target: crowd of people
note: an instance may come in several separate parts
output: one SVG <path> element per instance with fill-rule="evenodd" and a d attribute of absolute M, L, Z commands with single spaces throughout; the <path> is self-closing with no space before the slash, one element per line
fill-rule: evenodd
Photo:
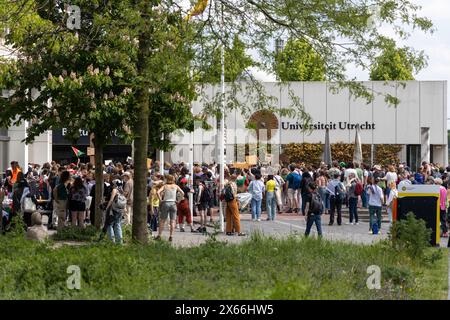
<path fill-rule="evenodd" d="M 349 212 L 348 225 L 359 225 L 359 208 L 367 208 L 369 212 L 369 233 L 380 234 L 382 227 L 382 215 L 385 211 L 392 224 L 392 208 L 398 195 L 397 189 L 408 184 L 435 184 L 441 187 L 441 228 L 443 238 L 448 236 L 447 210 L 450 196 L 450 168 L 425 162 L 414 172 L 404 163 L 385 166 L 376 165 L 372 167 L 362 163 L 346 163 L 334 161 L 331 165 L 321 164 L 317 166 L 300 163 L 272 166 L 254 166 L 243 168 L 235 168 L 231 165 L 224 167 L 225 179 L 222 187 L 219 183 L 219 166 L 215 164 L 194 164 L 193 177 L 185 163 L 176 164 L 164 163 L 164 172 L 159 171 L 160 165 L 157 160 L 147 173 L 148 227 L 155 240 L 160 240 L 165 226 L 169 226 L 169 241 L 173 240 L 175 231 L 185 232 L 187 224 L 191 232 L 206 233 L 208 223 L 217 222 L 217 208 L 222 201 L 225 208 L 226 235 L 246 236 L 241 229 L 240 216 L 246 212 L 251 213 L 252 221 L 258 224 L 262 219 L 262 211 L 266 212 L 266 220 L 275 221 L 279 213 L 305 216 L 307 226 L 305 234 L 309 235 L 313 224 L 317 229 L 318 235 L 322 237 L 321 218 L 323 214 L 329 215 L 329 225 L 343 225 L 342 208 L 346 206 Z M 20 215 L 28 228 L 33 227 L 33 221 L 41 222 L 36 212 L 46 213 L 49 217 L 48 227 L 60 230 L 69 224 L 81 228 L 94 223 L 96 215 L 100 215 L 104 233 L 117 243 L 123 243 L 122 226 L 133 222 L 133 184 L 134 169 L 132 163 L 111 163 L 104 166 L 104 193 L 100 208 L 95 208 L 95 189 L 94 168 L 93 164 L 74 163 L 64 166 L 57 163 L 30 164 L 25 170 L 14 160 L 1 181 L 0 198 L 2 205 L 2 232 L 7 231 L 14 216 Z M 198 226 L 194 227 L 193 216 L 197 217 Z"/>

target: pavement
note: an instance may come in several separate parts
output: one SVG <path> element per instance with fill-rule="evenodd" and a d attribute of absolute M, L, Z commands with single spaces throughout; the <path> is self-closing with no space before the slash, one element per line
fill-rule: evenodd
<path fill-rule="evenodd" d="M 297 214 L 278 214 L 275 221 L 267 221 L 267 215 L 264 211 L 261 216 L 261 222 L 253 222 L 251 218 L 251 214 L 245 212 L 241 214 L 241 231 L 247 234 L 246 236 L 228 236 L 222 233 L 215 234 L 217 240 L 236 244 L 250 238 L 252 234 L 256 233 L 276 238 L 285 238 L 291 235 L 304 235 L 306 228 L 306 220 L 304 216 Z M 329 226 L 329 215 L 322 215 L 322 231 L 324 239 L 335 241 L 342 241 L 357 244 L 362 244 L 369 245 L 388 238 L 389 223 L 386 215 L 383 214 L 383 218 L 381 234 L 375 235 L 369 234 L 368 212 L 365 210 L 359 210 L 360 218 L 359 225 L 348 225 L 348 211 L 343 210 L 341 227 L 336 224 L 336 216 L 334 225 Z M 207 230 L 209 236 L 199 233 L 191 233 L 189 226 L 185 227 L 186 232 L 181 232 L 177 228 L 173 237 L 173 245 L 179 247 L 187 247 L 196 246 L 205 243 L 210 236 L 214 233 L 214 224 L 218 224 L 219 216 L 218 211 L 216 208 L 213 213 L 214 223 L 208 223 Z M 164 229 L 162 238 L 167 241 L 169 236 L 168 225 Z M 310 237 L 317 237 L 317 231 L 315 225 L 312 226 Z M 441 247 L 447 247 L 448 238 L 441 238 Z M 194 217 L 194 229 L 199 226 L 199 217 Z M 56 232 L 53 230 L 49 230 L 50 235 Z M 42 222 L 45 224 L 45 215 Z"/>

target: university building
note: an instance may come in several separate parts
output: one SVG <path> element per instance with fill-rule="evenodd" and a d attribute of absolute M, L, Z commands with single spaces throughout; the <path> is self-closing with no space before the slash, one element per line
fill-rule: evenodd
<path fill-rule="evenodd" d="M 329 129 L 331 143 L 354 143 L 356 129 L 360 128 L 361 144 L 379 145 L 388 144 L 401 145 L 400 160 L 407 162 L 413 169 L 423 160 L 447 165 L 448 161 L 447 108 L 447 81 L 372 82 L 362 82 L 369 90 L 375 93 L 375 99 L 368 104 L 365 99 L 354 99 L 346 88 L 336 92 L 331 90 L 332 84 L 325 82 L 293 82 L 283 86 L 278 83 L 263 83 L 267 95 L 275 97 L 278 108 L 287 108 L 292 104 L 290 90 L 312 118 L 307 129 L 299 119 L 281 116 L 277 112 L 269 113 L 253 112 L 250 118 L 260 128 L 266 129 L 267 137 L 256 136 L 252 130 L 247 128 L 249 118 L 244 118 L 238 109 L 226 112 L 226 159 L 227 163 L 244 160 L 238 158 L 236 145 L 266 141 L 271 145 L 271 152 L 273 157 L 282 152 L 283 146 L 292 143 L 303 143 L 324 144 L 325 132 Z M 57 160 L 74 161 L 70 145 L 78 146 L 84 153 L 90 141 L 85 133 L 75 145 L 64 139 L 64 128 L 47 132 L 38 137 L 32 145 L 26 145 L 21 142 L 26 136 L 27 122 L 18 127 L 0 130 L 0 168 L 5 169 L 11 160 L 17 160 L 21 166 L 31 163 L 41 163 Z M 173 152 L 166 152 L 164 157 L 166 161 L 189 162 L 191 145 L 193 148 L 193 162 L 217 162 L 218 137 L 215 117 L 211 117 L 207 120 L 213 129 L 206 131 L 197 128 L 193 134 L 181 133 L 173 133 L 172 140 L 175 146 Z M 106 147 L 104 159 L 122 160 L 131 155 L 131 146 L 122 143 L 116 139 L 111 146 Z M 396 97 L 401 101 L 397 106 L 388 105 L 383 95 L 388 93 Z M 215 85 L 204 88 L 206 97 L 212 98 L 221 89 Z M 203 101 L 199 100 L 193 104 L 194 115 L 201 112 Z M 237 100 L 245 101 L 246 93 L 241 91 Z M 251 110 L 252 101 L 248 100 L 248 106 Z"/>

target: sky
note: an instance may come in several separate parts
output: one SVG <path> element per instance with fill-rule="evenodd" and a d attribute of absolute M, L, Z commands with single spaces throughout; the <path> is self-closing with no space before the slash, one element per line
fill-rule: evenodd
<path fill-rule="evenodd" d="M 422 6 L 421 15 L 431 19 L 434 25 L 435 31 L 433 34 L 425 33 L 419 31 L 415 31 L 404 45 L 408 45 L 413 47 L 418 50 L 424 50 L 426 55 L 428 55 L 428 66 L 415 76 L 416 80 L 446 80 L 450 82 L 450 0 L 412 0 L 412 2 Z M 367 71 L 363 71 L 349 65 L 347 73 L 349 78 L 355 77 L 359 80 L 363 81 L 369 79 L 369 75 Z M 257 79 L 267 81 L 275 81 L 274 75 L 268 75 L 263 72 L 253 69 L 253 73 Z M 384 29 L 383 33 L 389 34 L 390 30 Z M 448 114 L 450 119 L 450 109 L 448 104 Z M 450 87 L 447 92 L 450 93 Z M 450 129 L 450 120 L 448 123 Z"/>

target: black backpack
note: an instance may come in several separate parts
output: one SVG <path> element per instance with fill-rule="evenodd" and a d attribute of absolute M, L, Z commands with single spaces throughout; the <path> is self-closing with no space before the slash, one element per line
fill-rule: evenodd
<path fill-rule="evenodd" d="M 311 195 L 311 200 L 310 204 L 309 213 L 315 214 L 319 214 L 322 213 L 323 208 L 323 204 L 322 200 L 320 196 L 317 192 L 313 192 Z"/>
<path fill-rule="evenodd" d="M 203 203 L 211 203 L 209 202 L 213 199 L 213 195 L 212 192 L 209 187 L 208 189 L 204 184 L 203 189 L 201 196 L 200 202 Z"/>
<path fill-rule="evenodd" d="M 230 185 L 226 185 L 225 188 L 224 193 L 224 197 L 225 201 L 229 202 L 230 201 L 234 200 L 234 196 L 232 188 Z"/>

